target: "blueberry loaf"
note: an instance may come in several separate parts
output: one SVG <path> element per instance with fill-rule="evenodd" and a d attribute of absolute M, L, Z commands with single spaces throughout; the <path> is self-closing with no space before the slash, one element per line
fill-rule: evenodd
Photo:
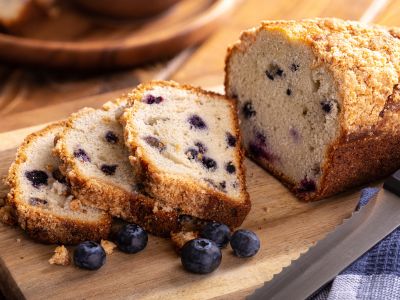
<path fill-rule="evenodd" d="M 400 42 L 398 30 L 335 19 L 316 19 L 297 21 L 266 21 L 258 28 L 243 32 L 240 41 L 228 49 L 225 70 L 225 89 L 228 96 L 237 99 L 245 148 L 249 156 L 281 180 L 300 198 L 306 200 L 316 200 L 387 175 L 400 167 L 400 127 L 399 118 L 400 88 L 399 84 L 400 70 Z"/>
<path fill-rule="evenodd" d="M 240 226 L 250 209 L 249 195 L 246 191 L 239 131 L 234 102 L 220 95 L 187 86 L 181 86 L 172 82 L 158 81 L 139 86 L 131 96 L 131 106 L 126 109 L 121 119 L 125 132 L 125 142 L 131 153 L 131 161 L 147 193 L 157 199 L 162 199 L 174 207 L 178 207 L 184 214 L 208 220 L 215 220 L 233 227 Z"/>
<path fill-rule="evenodd" d="M 14 208 L 19 225 L 33 238 L 43 242 L 66 244 L 75 244 L 87 240 L 99 240 L 108 236 L 111 224 L 111 217 L 99 210 L 83 206 L 81 202 L 73 197 L 69 191 L 69 185 L 59 169 L 60 160 L 52 154 L 55 136 L 62 130 L 64 124 L 58 123 L 49 126 L 42 130 L 28 136 L 18 150 L 15 162 L 11 166 L 7 180 L 11 188 L 8 197 L 8 203 Z"/>
<path fill-rule="evenodd" d="M 107 103 L 100 109 L 85 108 L 70 117 L 64 130 L 58 137 L 55 150 L 63 162 L 61 170 L 68 178 L 72 188 L 72 192 L 87 205 L 105 210 L 115 217 L 119 217 L 127 221 L 136 223 L 144 227 L 150 232 L 157 235 L 168 235 L 170 231 L 177 230 L 179 225 L 177 208 L 168 206 L 161 201 L 157 201 L 140 193 L 141 185 L 137 182 L 135 173 L 129 162 L 129 153 L 124 144 L 122 127 L 117 120 L 126 105 L 126 97 Z"/>

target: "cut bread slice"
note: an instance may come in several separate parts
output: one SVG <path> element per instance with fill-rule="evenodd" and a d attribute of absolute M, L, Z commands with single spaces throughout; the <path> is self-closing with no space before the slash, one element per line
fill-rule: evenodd
<path fill-rule="evenodd" d="M 55 136 L 63 130 L 63 123 L 56 123 L 28 136 L 18 150 L 15 162 L 11 166 L 7 180 L 11 188 L 7 201 L 15 210 L 19 225 L 33 238 L 42 242 L 66 244 L 75 244 L 87 240 L 98 240 L 107 238 L 111 224 L 111 217 L 100 210 L 82 206 L 79 200 L 70 195 L 68 183 L 59 171 L 60 160 L 52 154 Z"/>
<path fill-rule="evenodd" d="M 399 111 L 396 103 L 400 102 L 400 40 L 396 38 L 396 30 L 350 21 L 329 18 L 295 21 L 266 21 L 259 27 L 243 32 L 239 42 L 229 48 L 226 60 L 225 90 L 228 96 L 237 99 L 245 148 L 249 156 L 280 179 L 300 198 L 306 200 L 317 200 L 350 188 L 388 175 L 400 167 L 400 156 Z"/>
<path fill-rule="evenodd" d="M 74 195 L 82 200 L 84 204 L 105 210 L 115 217 L 119 217 L 126 221 L 136 223 L 155 235 L 165 236 L 179 227 L 178 208 L 168 206 L 162 201 L 156 201 L 141 193 L 141 185 L 137 182 L 135 174 L 129 162 L 129 153 L 124 144 L 122 126 L 117 120 L 126 105 L 126 98 L 122 98 L 107 103 L 100 109 L 85 108 L 78 112 L 71 115 L 63 132 L 59 135 L 55 149 L 62 161 L 62 171 L 69 179 Z"/>
<path fill-rule="evenodd" d="M 174 82 L 156 81 L 138 87 L 131 95 L 131 106 L 126 109 L 121 119 L 125 132 L 125 141 L 132 154 L 131 162 L 140 178 L 147 193 L 157 199 L 161 199 L 173 206 L 181 209 L 182 213 L 204 219 L 218 221 L 233 227 L 240 226 L 250 209 L 250 201 L 245 185 L 245 178 L 235 103 L 221 95 L 186 86 L 181 86 Z"/>

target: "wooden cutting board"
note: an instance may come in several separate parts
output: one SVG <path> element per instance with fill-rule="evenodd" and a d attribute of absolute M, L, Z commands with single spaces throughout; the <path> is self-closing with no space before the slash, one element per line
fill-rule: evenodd
<path fill-rule="evenodd" d="M 246 161 L 248 186 L 253 206 L 250 213 L 242 227 L 254 230 L 261 239 L 261 249 L 255 257 L 248 259 L 241 259 L 233 256 L 230 248 L 224 249 L 222 264 L 216 272 L 208 275 L 198 275 L 187 273 L 182 269 L 179 257 L 175 253 L 169 240 L 150 236 L 148 247 L 141 253 L 130 255 L 117 251 L 107 257 L 107 262 L 100 270 L 92 272 L 78 269 L 71 265 L 66 267 L 51 265 L 47 262 L 56 246 L 36 243 L 30 239 L 18 228 L 0 225 L 0 283 L 6 296 L 31 299 L 112 299 L 208 299 L 229 297 L 234 299 L 241 298 L 280 271 L 282 267 L 287 265 L 318 240 L 349 216 L 356 204 L 360 191 L 355 191 L 314 203 L 305 203 L 297 200 L 276 180 L 263 170 L 250 161 Z M 16 147 L 27 134 L 43 126 L 37 126 L 0 134 L 0 176 L 4 177 L 15 154 Z M 0 190 L 6 193 L 6 188 L 2 186 Z"/>

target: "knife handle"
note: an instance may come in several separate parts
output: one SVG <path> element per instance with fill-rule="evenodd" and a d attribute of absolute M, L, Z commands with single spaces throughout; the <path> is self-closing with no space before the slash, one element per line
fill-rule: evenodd
<path fill-rule="evenodd" d="M 394 173 L 387 179 L 386 179 L 384 183 L 383 188 L 397 195 L 398 196 L 400 196 L 400 169 Z"/>

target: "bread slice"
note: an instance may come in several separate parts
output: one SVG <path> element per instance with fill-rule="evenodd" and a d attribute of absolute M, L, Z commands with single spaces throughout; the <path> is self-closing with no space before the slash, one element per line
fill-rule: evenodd
<path fill-rule="evenodd" d="M 99 240 L 108 236 L 111 224 L 111 217 L 99 210 L 85 207 L 69 193 L 68 183 L 59 171 L 60 160 L 52 154 L 55 136 L 62 131 L 64 123 L 56 123 L 28 136 L 18 150 L 16 158 L 9 171 L 7 181 L 11 188 L 7 201 L 15 209 L 19 225 L 32 237 L 42 242 L 66 244 L 75 244 L 87 240 Z"/>
<path fill-rule="evenodd" d="M 154 198 L 163 200 L 172 206 L 181 208 L 182 213 L 204 219 L 222 222 L 232 227 L 240 226 L 250 209 L 250 201 L 245 185 L 245 178 L 236 110 L 234 102 L 218 94 L 187 86 L 181 86 L 174 82 L 157 81 L 138 86 L 131 96 L 131 106 L 126 109 L 121 119 L 125 132 L 125 143 L 132 153 L 131 162 L 140 176 L 146 192 Z"/>
<path fill-rule="evenodd" d="M 226 60 L 225 90 L 227 95 L 238 100 L 244 145 L 249 156 L 280 179 L 300 198 L 306 200 L 317 200 L 372 180 L 386 176 L 400 167 L 400 112 L 397 107 L 400 100 L 400 41 L 396 36 L 396 30 L 339 19 L 315 19 L 296 21 L 267 21 L 257 28 L 244 31 L 239 42 L 229 48 Z"/>
<path fill-rule="evenodd" d="M 176 230 L 179 226 L 178 210 L 174 207 L 170 207 L 161 201 L 156 201 L 141 193 L 141 186 L 137 181 L 136 176 L 129 162 L 129 153 L 124 144 L 122 126 L 117 120 L 125 107 L 127 98 L 123 97 L 114 101 L 106 103 L 101 109 L 84 108 L 70 117 L 64 130 L 59 136 L 55 149 L 62 161 L 62 170 L 69 180 L 75 196 L 80 198 L 87 205 L 108 211 L 112 215 L 142 226 L 151 233 L 162 236 L 169 235 L 170 231 Z"/>

